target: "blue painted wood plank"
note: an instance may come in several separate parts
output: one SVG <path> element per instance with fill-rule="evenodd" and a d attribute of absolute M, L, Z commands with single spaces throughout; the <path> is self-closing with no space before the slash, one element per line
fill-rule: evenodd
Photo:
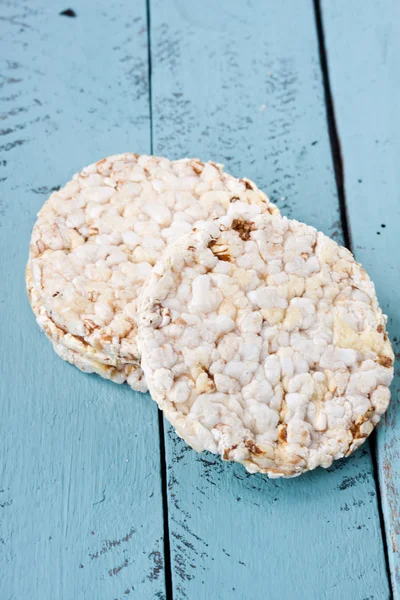
<path fill-rule="evenodd" d="M 168 156 L 197 155 L 223 162 L 234 174 L 251 177 L 267 190 L 285 213 L 305 220 L 341 240 L 338 205 L 329 143 L 312 2 L 283 0 L 279 2 L 232 1 L 187 3 L 182 0 L 151 0 L 152 79 L 154 151 Z M 317 471 L 290 481 L 271 481 L 261 476 L 247 475 L 241 466 L 224 463 L 210 455 L 196 455 L 169 428 L 166 436 L 169 514 L 174 600 L 209 598 L 216 600 L 281 598 L 350 599 L 387 599 L 389 594 L 370 450 L 368 444 L 347 461 L 341 461 L 328 471 Z"/>
<path fill-rule="evenodd" d="M 1 2 L 0 157 L 1 205 L 0 236 L 1 305 L 0 454 L 0 599 L 5 600 L 97 600 L 165 598 L 162 507 L 157 409 L 147 396 L 133 393 L 127 386 L 117 386 L 93 376 L 86 376 L 57 357 L 36 325 L 26 297 L 24 279 L 30 232 L 36 213 L 52 188 L 63 184 L 77 169 L 103 156 L 128 150 L 150 151 L 150 129 L 148 95 L 146 15 L 145 2 L 77 0 L 72 4 L 77 17 L 59 16 L 59 12 L 69 7 L 64 1 Z"/>
<path fill-rule="evenodd" d="M 400 356 L 400 272 L 399 268 L 400 204 L 400 183 L 398 161 L 400 150 L 400 122 L 398 112 L 400 101 L 400 74 L 398 65 L 400 48 L 400 4 L 381 0 L 364 3 L 361 10 L 359 1 L 351 0 L 345 3 L 330 0 L 323 3 L 323 18 L 332 91 L 344 166 L 345 188 L 351 235 L 356 256 L 371 273 L 382 306 L 389 318 L 388 327 L 398 360 Z M 397 360 L 395 380 L 392 387 L 392 403 L 378 430 L 377 445 L 380 482 L 394 597 L 400 599 L 400 517 L 399 513 L 400 495 L 400 443 L 399 438 L 400 372 Z"/>

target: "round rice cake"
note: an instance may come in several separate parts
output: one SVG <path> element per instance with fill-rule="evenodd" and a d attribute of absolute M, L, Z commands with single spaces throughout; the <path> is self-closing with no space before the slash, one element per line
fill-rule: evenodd
<path fill-rule="evenodd" d="M 83 341 L 75 338 L 58 327 L 46 313 L 35 288 L 33 282 L 28 262 L 26 273 L 26 284 L 28 296 L 34 315 L 39 326 L 52 344 L 53 348 L 58 355 L 64 360 L 75 366 L 85 373 L 94 373 L 99 375 L 103 378 L 107 379 L 119 384 L 127 382 L 138 391 L 146 391 L 147 387 L 145 383 L 144 376 L 139 364 L 130 364 L 118 363 L 114 364 L 112 359 L 108 356 L 108 362 L 99 361 L 96 355 L 96 351 Z"/>
<path fill-rule="evenodd" d="M 167 245 L 195 228 L 201 228 L 209 220 L 215 219 L 231 212 L 278 213 L 277 209 L 254 183 L 246 179 L 237 179 L 223 171 L 222 166 L 214 163 L 204 163 L 196 159 L 172 161 L 163 158 L 126 153 L 104 159 L 84 169 L 63 188 L 52 194 L 41 210 L 33 230 L 30 249 L 30 266 L 35 287 L 47 316 L 70 337 L 63 336 L 62 344 L 75 352 L 81 343 L 88 345 L 96 351 L 96 360 L 105 364 L 111 356 L 113 362 L 130 364 L 139 362 L 136 320 L 138 296 L 144 281 Z"/>
<path fill-rule="evenodd" d="M 385 330 L 386 318 L 379 307 L 373 283 L 349 251 L 310 226 L 278 216 L 230 215 L 208 226 L 208 230 L 193 232 L 169 248 L 154 268 L 142 292 L 138 336 L 143 368 L 151 394 L 181 437 L 196 450 L 217 453 L 225 460 L 241 462 L 249 472 L 265 472 L 271 477 L 291 477 L 320 466 L 329 467 L 333 460 L 346 456 L 360 446 L 378 422 L 390 400 L 389 386 L 393 376 L 393 352 Z"/>

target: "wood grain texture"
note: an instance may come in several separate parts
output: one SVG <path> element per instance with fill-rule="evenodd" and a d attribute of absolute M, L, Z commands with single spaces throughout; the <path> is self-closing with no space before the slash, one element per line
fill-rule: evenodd
<path fill-rule="evenodd" d="M 133 393 L 127 386 L 116 386 L 97 377 L 84 375 L 58 358 L 37 327 L 25 294 L 24 275 L 30 232 L 36 213 L 52 189 L 65 183 L 77 169 L 103 156 L 127 150 L 150 151 L 150 129 L 148 95 L 146 15 L 145 2 L 74 1 L 75 18 L 58 14 L 69 6 L 62 2 L 1 2 L 0 157 L 1 202 L 0 231 L 1 310 L 0 449 L 0 599 L 5 600 L 98 600 L 164 598 L 163 529 L 157 409 L 147 396 Z"/>
<path fill-rule="evenodd" d="M 340 240 L 341 230 L 328 135 L 312 2 L 286 0 L 275 2 L 234 1 L 187 3 L 182 0 L 150 0 L 154 152 L 170 156 L 197 155 L 224 163 L 235 175 L 248 176 L 265 188 L 284 213 L 307 221 Z M 169 428 L 166 436 L 170 535 L 174 600 L 212 598 L 213 600 L 312 599 L 387 599 L 389 594 L 370 451 L 368 444 L 347 461 L 340 461 L 328 471 L 320 470 L 291 481 L 270 481 L 261 476 L 247 475 L 243 468 L 222 462 L 210 454 L 196 455 Z"/>
<path fill-rule="evenodd" d="M 344 179 L 351 236 L 356 257 L 366 268 L 374 281 L 383 310 L 389 315 L 388 327 L 397 358 L 395 380 L 392 387 L 392 402 L 378 430 L 377 441 L 379 473 L 394 598 L 400 598 L 400 517 L 399 513 L 400 495 L 400 443 L 399 438 L 400 374 L 399 370 L 400 346 L 400 262 L 399 239 L 400 211 L 400 174 L 399 170 L 400 134 L 399 108 L 400 102 L 399 40 L 400 28 L 400 3 L 381 0 L 364 4 L 361 11 L 359 2 L 351 0 L 346 3 L 328 0 L 323 2 L 323 18 L 332 92 L 344 166 Z"/>

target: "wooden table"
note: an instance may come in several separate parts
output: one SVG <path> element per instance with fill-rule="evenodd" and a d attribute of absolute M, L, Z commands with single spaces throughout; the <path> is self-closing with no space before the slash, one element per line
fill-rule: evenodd
<path fill-rule="evenodd" d="M 0 148 L 1 384 L 0 449 L 0 600 L 164 600 L 382 600 L 400 597 L 400 528 L 399 505 L 400 465 L 398 430 L 399 378 L 394 382 L 392 404 L 376 435 L 351 458 L 293 480 L 271 481 L 209 455 L 195 455 L 164 423 L 150 397 L 82 373 L 58 359 L 36 325 L 24 290 L 24 271 L 31 228 L 42 202 L 84 165 L 111 154 L 127 151 L 180 157 L 188 155 L 222 162 L 231 173 L 254 179 L 286 215 L 304 220 L 349 246 L 374 279 L 393 341 L 400 340 L 400 157 L 400 3 L 390 0 L 323 0 L 314 6 L 311 0 L 105 0 L 74 0 L 70 6 L 60 0 L 1 0 L 0 5 L 1 68 Z"/>

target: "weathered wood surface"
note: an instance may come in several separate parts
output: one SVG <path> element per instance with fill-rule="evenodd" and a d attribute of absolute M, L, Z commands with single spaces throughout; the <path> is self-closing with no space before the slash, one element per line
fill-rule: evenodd
<path fill-rule="evenodd" d="M 400 222 L 400 177 L 399 172 L 400 134 L 399 108 L 400 104 L 399 38 L 400 8 L 399 2 L 380 0 L 361 4 L 356 0 L 350 0 L 344 3 L 339 0 L 325 0 L 323 4 L 323 19 L 330 77 L 338 131 L 341 144 L 346 198 L 353 249 L 357 258 L 367 269 L 373 278 L 382 307 L 389 317 L 388 327 L 398 360 L 400 356 L 400 268 L 399 232 Z M 377 441 L 379 476 L 394 598 L 400 598 L 400 460 L 399 419 L 400 383 L 399 362 L 396 364 L 397 375 L 392 387 L 392 403 L 378 430 Z"/>
<path fill-rule="evenodd" d="M 85 376 L 56 357 L 35 324 L 24 292 L 24 271 L 30 232 L 36 213 L 52 188 L 64 183 L 77 169 L 101 156 L 127 150 L 150 152 L 153 131 L 153 151 L 173 157 L 193 154 L 223 162 L 233 174 L 250 176 L 266 189 L 284 213 L 309 222 L 341 241 L 342 235 L 329 141 L 312 2 L 231 0 L 190 3 L 180 0 L 149 0 L 152 70 L 152 124 L 150 120 L 146 2 L 78 0 L 71 7 L 77 16 L 59 15 L 69 7 L 57 1 L 0 1 L 0 183 L 1 361 L 0 398 L 0 600 L 57 600 L 170 599 L 164 573 L 162 498 L 157 410 L 149 398 L 91 376 Z M 173 600 L 355 599 L 385 600 L 389 595 L 370 446 L 366 445 L 350 459 L 292 481 L 270 481 L 208 455 L 197 456 L 169 428 L 165 434 Z M 400 290 L 395 261 L 398 253 L 390 225 L 398 219 L 395 182 L 396 98 L 388 100 L 385 115 L 372 111 L 379 104 L 378 81 L 388 95 L 397 85 L 394 26 L 398 15 L 381 17 L 373 7 L 364 8 L 358 39 L 366 51 L 371 35 L 376 48 L 363 62 L 362 51 L 351 38 L 351 23 L 361 22 L 355 3 L 332 2 L 329 8 L 329 60 L 336 63 L 332 79 L 344 154 L 351 230 L 357 255 L 375 277 L 379 295 L 391 318 L 391 331 L 399 330 L 393 309 Z M 396 567 L 398 538 L 396 476 L 399 466 L 392 410 L 379 436 L 379 462 L 387 471 L 383 481 L 385 517 L 393 538 L 392 564 Z M 379 149 L 375 153 L 365 132 L 374 124 Z M 356 93 L 362 97 L 360 114 L 347 112 Z M 351 46 L 357 59 L 352 67 L 347 50 Z M 372 98 L 365 101 L 368 85 L 374 89 Z M 383 253 L 385 239 L 392 262 Z M 375 3 L 383 15 L 386 3 Z M 379 79 L 372 77 L 385 63 Z M 361 190 L 359 178 L 369 183 Z M 375 258 L 369 241 L 373 236 Z"/>
<path fill-rule="evenodd" d="M 53 188 L 63 184 L 77 169 L 105 155 L 131 149 L 141 152 L 150 151 L 150 129 L 148 95 L 146 13 L 145 2 L 113 2 L 81 0 L 73 4 L 77 17 L 59 16 L 66 4 L 36 0 L 32 2 L 1 2 L 0 157 L 1 212 L 0 216 L 1 326 L 0 509 L 0 600 L 96 600 L 164 598 L 163 529 L 157 408 L 147 397 L 80 372 L 58 359 L 36 325 L 25 294 L 24 275 L 30 232 L 36 213 Z"/>
<path fill-rule="evenodd" d="M 303 1 L 257 2 L 247 1 L 187 3 L 182 0 L 151 0 L 152 114 L 154 152 L 170 156 L 195 155 L 224 163 L 234 174 L 250 176 L 265 188 L 284 213 L 307 221 L 340 240 L 341 234 L 337 196 L 331 156 L 312 2 Z M 260 476 L 248 476 L 242 467 L 225 464 L 210 455 L 195 455 L 169 428 L 166 437 L 170 537 L 174 600 L 210 598 L 214 600 L 251 599 L 386 599 L 389 595 L 370 449 L 367 444 L 349 460 L 340 462 L 327 472 L 321 470 L 290 481 L 270 481 Z"/>

